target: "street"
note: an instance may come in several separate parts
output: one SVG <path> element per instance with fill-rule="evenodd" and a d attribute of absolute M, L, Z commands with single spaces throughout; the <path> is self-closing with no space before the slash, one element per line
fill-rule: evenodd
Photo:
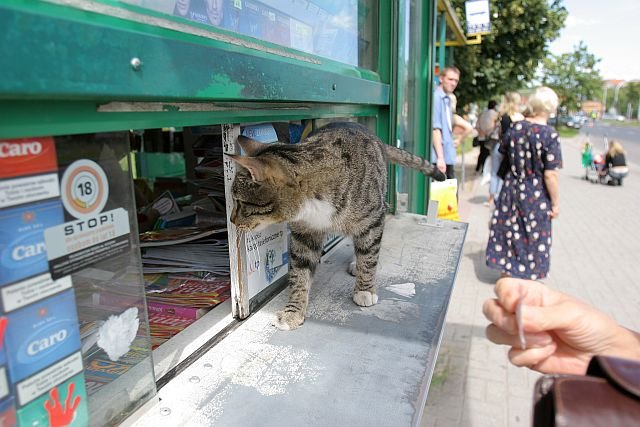
<path fill-rule="evenodd" d="M 594 144 L 594 152 L 604 152 L 604 142 L 605 138 L 618 140 L 622 145 L 627 153 L 627 162 L 640 164 L 640 126 L 634 126 L 605 123 L 600 121 L 590 128 L 588 123 L 583 126 L 580 132 L 580 137 L 589 137 L 590 141 Z"/>
<path fill-rule="evenodd" d="M 640 330 L 640 319 L 637 314 L 640 303 L 640 285 L 637 255 L 640 251 L 640 218 L 636 213 L 640 208 L 640 181 L 637 166 L 640 162 L 640 128 L 597 125 L 572 138 L 561 138 L 564 165 L 560 172 L 560 215 L 553 225 L 553 246 L 550 277 L 543 282 L 549 286 L 575 296 L 601 309 L 629 328 Z M 483 205 L 488 196 L 488 187 L 480 185 L 479 177 L 473 176 L 460 198 L 462 220 L 470 224 L 464 252 L 448 313 L 445 331 L 421 427 L 509 427 L 530 425 L 534 385 L 540 374 L 524 368 L 517 368 L 508 362 L 506 347 L 493 344 L 486 339 L 484 331 L 488 323 L 482 314 L 481 308 L 484 301 L 493 296 L 493 286 L 500 273 L 486 267 L 484 255 L 488 236 L 488 222 L 492 211 Z M 618 138 L 629 153 L 631 171 L 623 187 L 587 183 L 583 178 L 580 150 L 587 131 L 599 152 L 605 133 L 610 138 Z M 473 152 L 466 160 L 468 170 L 471 175 L 477 154 Z"/>

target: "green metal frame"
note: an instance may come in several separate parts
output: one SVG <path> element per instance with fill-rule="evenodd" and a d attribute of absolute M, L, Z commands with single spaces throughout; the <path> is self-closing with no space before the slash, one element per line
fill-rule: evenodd
<path fill-rule="evenodd" d="M 287 49 L 253 41 L 250 48 L 241 48 L 244 38 L 237 36 L 223 38 L 209 29 L 200 36 L 116 17 L 46 3 L 9 0 L 0 8 L 0 27 L 4 30 L 0 52 L 4 64 L 0 81 L 0 97 L 76 99 L 218 101 L 288 101 L 387 105 L 389 101 L 389 85 L 381 82 L 377 73 Z M 137 57 L 142 65 L 136 70 L 130 63 Z"/>
<path fill-rule="evenodd" d="M 397 0 L 380 0 L 378 19 L 379 52 L 376 72 L 320 57 L 112 0 L 75 0 L 76 7 L 41 1 L 5 0 L 0 7 L 0 23 L 4 38 L 0 48 L 3 64 L 0 75 L 0 138 L 67 134 L 157 127 L 197 125 L 249 121 L 366 116 L 376 117 L 378 135 L 387 143 L 395 144 L 397 99 L 395 83 L 398 54 Z M 452 54 L 445 54 L 447 22 L 443 12 L 438 16 L 436 0 L 419 4 L 423 37 L 415 72 L 419 97 L 413 117 L 419 117 L 414 153 L 429 159 L 431 142 L 431 98 L 435 44 L 439 40 L 438 60 L 443 67 Z M 415 173 L 412 177 L 411 211 L 424 214 L 428 193 L 428 180 Z M 395 167 L 390 167 L 389 194 L 395 191 Z M 84 10 L 76 5 L 84 3 L 97 6 Z M 138 67 L 131 63 L 136 57 L 142 64 Z"/>
<path fill-rule="evenodd" d="M 379 44 L 378 53 L 378 71 L 381 81 L 386 82 L 395 82 L 397 54 L 397 39 L 396 35 L 397 19 L 393 0 L 379 0 L 379 10 L 389 12 L 384 15 L 388 19 L 382 19 L 382 13 L 379 13 L 378 25 Z M 377 134 L 385 141 L 389 144 L 394 145 L 395 143 L 396 125 L 395 121 L 396 97 L 394 85 L 390 85 L 390 92 L 389 105 L 380 107 L 376 122 L 377 124 Z M 388 167 L 388 186 L 387 201 L 392 212 L 395 212 L 395 180 L 396 166 L 391 163 Z"/>
<path fill-rule="evenodd" d="M 347 117 L 376 117 L 378 135 L 386 142 L 395 144 L 395 99 L 390 82 L 394 81 L 397 56 L 397 31 L 396 0 L 381 0 L 379 4 L 377 72 L 353 66 L 152 11 L 110 0 L 72 2 L 76 7 L 24 0 L 5 0 L 0 7 L 0 23 L 4 36 L 0 49 L 4 65 L 0 72 L 0 138 L 72 134 L 150 128 L 206 125 L 235 122 L 290 120 Z M 390 167 L 389 194 L 395 194 L 395 167 Z M 423 111 L 428 112 L 428 90 L 421 89 Z M 425 58 L 420 75 L 430 75 L 430 62 Z M 428 157 L 427 145 L 418 147 L 416 154 Z M 415 196 L 424 201 L 425 181 L 421 176 L 421 193 Z M 138 57 L 141 63 L 137 68 L 131 61 Z M 425 18 L 425 33 L 430 21 Z M 91 5 L 83 10 L 79 5 Z"/>
<path fill-rule="evenodd" d="M 4 117 L 0 125 L 0 138 L 8 138 L 87 133 L 137 129 L 221 124 L 228 123 L 346 117 L 353 116 L 370 116 L 379 117 L 380 109 L 375 106 L 363 106 L 344 104 L 259 104 L 241 105 L 229 103 L 195 104 L 187 104 L 188 107 L 200 107 L 205 111 L 180 111 L 181 106 L 169 103 L 160 103 L 154 104 L 160 111 L 134 112 L 132 110 L 119 112 L 115 111 L 100 112 L 101 103 L 93 101 L 40 101 L 0 100 L 0 117 Z M 102 104 L 102 109 L 108 109 L 112 104 Z"/>
<path fill-rule="evenodd" d="M 446 57 L 446 45 L 445 47 L 446 39 L 446 31 L 447 27 L 446 22 L 446 17 L 444 12 L 440 12 L 438 15 L 437 22 L 439 36 L 438 38 L 439 42 L 438 55 L 438 61 L 440 68 L 446 67 L 445 59 Z"/>
<path fill-rule="evenodd" d="M 265 121 L 362 116 L 376 116 L 379 136 L 387 142 L 390 137 L 389 103 L 390 95 L 389 77 L 391 68 L 390 13 L 379 13 L 380 53 L 378 57 L 378 73 L 231 33 L 117 2 L 99 2 L 92 12 L 45 2 L 6 0 L 0 7 L 0 25 L 5 36 L 0 48 L 4 66 L 0 70 L 0 138 L 11 138 L 174 126 L 184 126 L 249 121 Z M 380 3 L 381 11 L 389 12 L 393 2 L 385 0 Z M 142 64 L 137 70 L 132 64 L 132 58 L 139 58 Z"/>
<path fill-rule="evenodd" d="M 434 36 L 433 32 L 436 9 L 436 2 L 422 2 L 420 14 L 421 19 L 420 30 L 420 38 L 423 42 L 420 46 L 419 61 L 416 61 L 416 76 L 418 76 L 415 89 L 419 97 L 413 116 L 417 118 L 416 122 L 418 126 L 416 137 L 418 143 L 415 154 L 429 160 L 431 156 L 431 130 L 432 126 L 431 107 L 431 95 L 433 87 L 433 54 Z M 425 214 L 428 197 L 428 179 L 421 174 L 413 173 L 412 178 L 413 191 L 410 195 L 410 204 L 416 214 Z"/>

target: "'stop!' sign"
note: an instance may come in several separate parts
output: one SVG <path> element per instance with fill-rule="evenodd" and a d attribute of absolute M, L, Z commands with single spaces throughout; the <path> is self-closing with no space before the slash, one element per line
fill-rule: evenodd
<path fill-rule="evenodd" d="M 489 0 L 467 0 L 465 4 L 466 12 L 466 17 L 467 35 L 482 34 L 490 33 L 491 29 L 489 6 Z"/>

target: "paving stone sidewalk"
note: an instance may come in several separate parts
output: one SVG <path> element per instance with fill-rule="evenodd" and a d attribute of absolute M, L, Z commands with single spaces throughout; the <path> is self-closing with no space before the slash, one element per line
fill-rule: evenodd
<path fill-rule="evenodd" d="M 465 159 L 467 179 L 461 194 L 460 210 L 462 219 L 470 224 L 459 272 L 448 312 L 444 336 L 422 421 L 420 427 L 474 427 L 529 426 L 531 421 L 532 397 L 534 384 L 539 374 L 524 368 L 517 368 L 508 363 L 506 348 L 492 344 L 483 336 L 487 323 L 481 312 L 482 302 L 493 295 L 493 286 L 500 273 L 485 267 L 484 253 L 488 236 L 489 208 L 482 204 L 488 200 L 488 186 L 480 186 L 480 179 L 472 173 L 477 156 L 474 152 Z M 560 216 L 553 226 L 553 241 L 550 277 L 544 281 L 549 286 L 574 295 L 608 313 L 625 326 L 640 331 L 640 277 L 640 166 L 630 164 L 631 171 L 621 188 L 591 183 L 581 178 L 585 175 L 580 164 L 580 148 L 583 136 L 562 140 L 564 167 L 560 172 Z"/>

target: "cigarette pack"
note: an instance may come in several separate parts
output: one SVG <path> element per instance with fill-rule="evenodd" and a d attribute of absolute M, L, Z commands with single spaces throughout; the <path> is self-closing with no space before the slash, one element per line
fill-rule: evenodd
<path fill-rule="evenodd" d="M 49 271 L 44 236 L 44 229 L 64 223 L 63 210 L 59 200 L 31 204 L 0 211 L 0 286 L 43 273 Z"/>
<path fill-rule="evenodd" d="M 5 343 L 11 382 L 17 384 L 54 363 L 80 349 L 80 336 L 74 294 L 72 288 L 51 297 L 12 312 L 7 315 L 8 320 L 5 335 Z"/>

